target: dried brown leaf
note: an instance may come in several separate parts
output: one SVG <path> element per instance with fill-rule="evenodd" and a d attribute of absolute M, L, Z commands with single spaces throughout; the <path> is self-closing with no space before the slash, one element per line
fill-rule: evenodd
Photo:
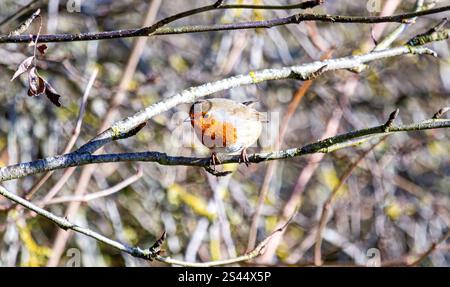
<path fill-rule="evenodd" d="M 29 72 L 28 75 L 29 90 L 28 93 L 29 96 L 38 96 L 45 91 L 45 82 L 40 76 L 37 72 L 36 68 L 32 67 Z"/>
<path fill-rule="evenodd" d="M 32 67 L 29 72 L 28 76 L 29 85 L 28 96 L 40 96 L 45 94 L 48 99 L 56 106 L 61 107 L 60 99 L 60 95 L 53 87 L 53 86 L 40 76 L 37 71 L 35 67 Z"/>
<path fill-rule="evenodd" d="M 43 55 L 45 54 L 48 47 L 46 44 L 42 44 L 38 46 L 37 45 L 37 50 Z"/>
<path fill-rule="evenodd" d="M 21 63 L 14 74 L 10 81 L 12 81 L 22 74 L 28 71 L 29 70 L 34 58 L 34 56 L 30 56 L 21 62 Z"/>
<path fill-rule="evenodd" d="M 61 97 L 59 93 L 46 81 L 45 82 L 45 93 L 47 97 L 52 103 L 58 107 L 61 107 L 60 98 Z"/>

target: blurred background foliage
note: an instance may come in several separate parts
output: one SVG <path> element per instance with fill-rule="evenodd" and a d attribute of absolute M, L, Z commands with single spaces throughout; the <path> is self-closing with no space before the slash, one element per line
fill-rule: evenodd
<path fill-rule="evenodd" d="M 44 98 L 28 98 L 26 77 L 9 82 L 21 61 L 32 54 L 33 48 L 25 44 L 0 44 L 0 166 L 29 161 L 62 153 L 74 129 L 84 89 L 94 68 L 99 68 L 99 74 L 89 97 L 80 136 L 75 148 L 95 136 L 108 109 L 117 108 L 116 121 L 189 87 L 265 68 L 300 64 L 317 60 L 332 50 L 334 57 L 365 53 L 374 47 L 372 36 L 378 41 L 399 25 L 394 23 L 378 25 L 314 23 L 303 23 L 275 28 L 149 37 L 127 90 L 125 100 L 116 108 L 111 100 L 116 93 L 135 38 L 126 39 L 48 44 L 47 55 L 39 57 L 38 70 L 62 95 L 62 108 L 57 108 Z M 164 247 L 166 255 L 189 261 L 206 261 L 230 258 L 245 252 L 252 218 L 267 171 L 267 163 L 244 166 L 229 165 L 224 168 L 235 171 L 231 176 L 217 179 L 199 168 L 179 166 L 169 167 L 151 163 L 111 163 L 97 166 L 86 191 L 91 193 L 107 189 L 133 176 L 142 168 L 141 177 L 112 195 L 84 202 L 72 221 L 128 244 L 149 247 L 165 229 L 168 236 Z M 366 156 L 338 191 L 331 216 L 323 234 L 322 256 L 326 264 L 366 264 L 368 249 L 378 248 L 382 262 L 398 261 L 425 251 L 448 231 L 450 220 L 450 131 L 443 129 L 392 135 Z M 404 56 L 374 62 L 360 75 L 346 71 L 329 72 L 317 78 L 302 99 L 289 123 L 281 148 L 298 147 L 320 139 L 330 124 L 336 125 L 338 134 L 383 123 L 395 108 L 401 109 L 396 123 L 410 123 L 429 118 L 439 109 L 450 104 L 450 53 L 449 40 L 430 44 L 440 57 Z M 301 206 L 276 248 L 250 264 L 287 265 L 307 265 L 313 262 L 314 234 L 324 203 L 350 164 L 370 147 L 370 143 L 358 147 L 345 149 L 320 157 L 308 156 L 278 162 L 264 201 L 257 236 L 258 243 L 274 230 L 293 193 Z M 81 13 L 67 13 L 65 0 L 38 1 L 43 21 L 43 33 L 80 33 L 141 27 L 150 1 L 125 0 L 121 1 L 104 0 L 82 1 Z M 46 220 L 17 209 L 7 209 L 10 203 L 2 198 L 0 204 L 0 265 L 45 266 L 51 254 L 58 228 Z M 109 153 L 153 150 L 175 155 L 209 155 L 199 143 L 184 142 L 182 134 L 190 131 L 189 123 L 184 122 L 189 105 L 181 105 L 153 118 L 137 136 L 109 144 L 103 149 Z M 258 110 L 279 113 L 281 120 L 303 81 L 283 80 L 236 88 L 213 96 L 239 101 L 258 100 Z M 130 257 L 83 235 L 73 234 L 65 248 L 79 248 L 83 266 L 138 266 L 161 265 Z M 170 25 L 226 23 L 269 19 L 291 15 L 290 11 L 219 10 L 182 19 Z M 365 1 L 329 1 L 313 11 L 344 15 L 369 15 Z M 162 1 L 157 13 L 158 19 L 214 1 Z M 443 15 L 422 17 L 402 33 L 396 43 L 402 43 L 438 22 Z M 447 240 L 420 264 L 427 266 L 450 266 Z M 20 196 L 28 192 L 42 175 L 2 183 Z M 380 7 L 400 13 L 412 11 L 416 2 L 411 0 L 385 0 Z M 12 14 L 30 1 L 8 0 L 0 2 L 0 20 Z M 32 202 L 39 202 L 61 177 L 64 171 L 59 169 L 36 193 Z M 56 197 L 72 195 L 78 183 L 81 168 L 77 168 Z M 227 0 L 226 3 L 284 4 L 296 1 L 272 0 Z M 2 34 L 8 34 L 29 16 L 31 12 L 0 28 Z M 68 202 L 50 204 L 46 208 L 58 215 L 64 215 Z M 274 145 L 261 145 L 251 151 L 270 151 Z M 64 266 L 70 258 L 64 253 L 59 263 Z M 34 23 L 26 34 L 37 31 Z M 303 173 L 311 170 L 310 178 Z"/>

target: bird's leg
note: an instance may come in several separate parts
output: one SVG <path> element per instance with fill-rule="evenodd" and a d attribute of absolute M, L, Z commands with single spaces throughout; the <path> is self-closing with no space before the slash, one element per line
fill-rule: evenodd
<path fill-rule="evenodd" d="M 244 148 L 241 152 L 239 160 L 239 163 L 243 162 L 248 168 L 250 161 L 249 163 L 249 159 L 246 148 Z"/>
<path fill-rule="evenodd" d="M 216 152 L 212 152 L 210 160 L 210 164 L 213 168 L 214 172 L 215 171 L 215 167 L 217 163 L 221 164 L 221 162 L 217 156 Z"/>

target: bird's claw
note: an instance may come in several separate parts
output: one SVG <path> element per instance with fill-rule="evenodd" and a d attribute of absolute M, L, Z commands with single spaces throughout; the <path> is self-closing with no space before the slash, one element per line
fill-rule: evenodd
<path fill-rule="evenodd" d="M 246 149 L 243 149 L 240 155 L 239 162 L 240 163 L 242 162 L 248 167 L 250 163 L 248 155 Z"/>
<path fill-rule="evenodd" d="M 217 163 L 221 164 L 221 162 L 216 153 L 217 152 L 213 152 L 211 155 L 210 162 L 210 166 L 205 166 L 204 169 L 211 174 L 217 177 L 220 177 L 225 176 L 231 173 L 231 171 L 216 171 L 216 165 Z"/>
<path fill-rule="evenodd" d="M 217 163 L 221 164 L 221 162 L 216 153 L 217 152 L 212 152 L 210 160 L 210 165 L 215 172 L 216 169 L 216 165 Z"/>

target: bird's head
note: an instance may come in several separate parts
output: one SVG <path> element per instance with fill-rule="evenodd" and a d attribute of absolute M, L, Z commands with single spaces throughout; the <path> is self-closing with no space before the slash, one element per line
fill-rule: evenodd
<path fill-rule="evenodd" d="M 200 100 L 195 102 L 194 102 L 190 108 L 189 114 L 189 118 L 192 126 L 195 127 L 201 127 L 210 126 L 214 120 L 211 115 L 210 111 L 212 106 L 211 102 L 207 100 Z"/>

